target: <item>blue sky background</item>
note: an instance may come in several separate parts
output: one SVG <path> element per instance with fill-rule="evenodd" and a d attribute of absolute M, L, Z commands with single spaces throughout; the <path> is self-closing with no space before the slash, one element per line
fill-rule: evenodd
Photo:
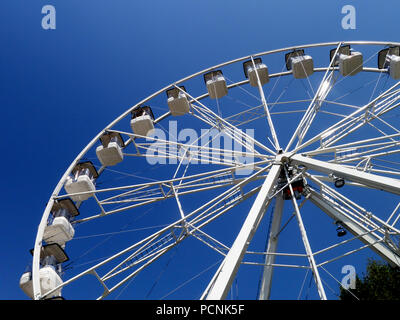
<path fill-rule="evenodd" d="M 3 0 L 0 4 L 0 104 L 2 112 L 1 192 L 0 211 L 2 215 L 0 249 L 2 262 L 0 266 L 0 299 L 27 299 L 17 284 L 30 258 L 28 250 L 33 247 L 37 227 L 49 196 L 68 165 L 93 137 L 114 118 L 143 98 L 171 82 L 215 64 L 253 53 L 294 45 L 343 40 L 364 40 L 399 41 L 397 20 L 400 4 L 395 0 L 331 1 L 235 1 L 192 0 L 188 1 L 75 0 L 63 1 L 53 0 L 39 1 Z M 43 30 L 41 26 L 41 8 L 47 4 L 54 5 L 57 11 L 57 30 Z M 345 30 L 341 28 L 342 7 L 348 4 L 355 5 L 357 16 L 356 30 Z M 276 298 L 284 297 L 283 290 Z"/>

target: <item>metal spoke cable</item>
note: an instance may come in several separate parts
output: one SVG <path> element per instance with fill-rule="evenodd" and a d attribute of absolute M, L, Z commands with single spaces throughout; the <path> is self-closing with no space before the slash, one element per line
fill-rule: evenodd
<path fill-rule="evenodd" d="M 254 98 L 259 102 L 261 102 L 261 99 L 257 96 L 253 94 L 249 91 L 241 86 L 238 86 L 239 88 L 250 96 Z M 230 83 L 235 84 L 235 82 L 230 79 L 226 76 L 224 76 Z"/>
<path fill-rule="evenodd" d="M 377 51 L 368 58 L 367 60 L 363 61 L 363 63 L 364 65 L 372 59 L 379 53 L 380 49 Z M 350 74 L 343 77 L 332 86 L 332 88 L 339 84 L 339 83 L 343 81 L 347 78 L 349 78 L 351 73 Z M 369 83 L 372 83 L 376 81 L 374 78 L 374 80 Z"/>
<path fill-rule="evenodd" d="M 319 266 L 329 275 L 342 287 L 354 297 L 358 300 L 360 300 L 352 291 L 347 288 L 345 288 L 339 280 L 338 280 L 330 273 L 322 266 Z"/>
<path fill-rule="evenodd" d="M 160 300 L 162 300 L 174 293 L 186 285 L 211 269 L 222 262 L 223 259 L 219 259 L 219 260 L 208 267 L 204 270 L 194 276 L 188 280 L 184 282 L 180 285 L 159 299 Z"/>
<path fill-rule="evenodd" d="M 131 278 L 126 285 L 125 285 L 114 299 L 115 300 L 117 300 L 128 287 L 133 281 L 136 277 L 137 276 L 135 276 Z"/>
<path fill-rule="evenodd" d="M 277 105 L 278 105 L 278 104 L 280 100 L 287 91 L 293 82 L 294 80 L 294 78 L 292 78 L 289 83 L 282 91 L 276 100 L 272 103 L 272 107 L 270 109 L 271 112 L 273 108 Z"/>
<path fill-rule="evenodd" d="M 175 249 L 170 256 L 164 267 L 161 271 L 146 295 L 145 298 L 146 300 L 150 296 L 154 289 L 156 287 L 162 276 L 164 274 L 168 267 L 170 263 L 176 254 L 177 252 L 177 247 L 175 247 Z"/>
<path fill-rule="evenodd" d="M 91 238 L 104 236 L 121 234 L 126 233 L 134 232 L 152 229 L 160 228 L 168 226 L 170 224 L 164 224 L 162 225 L 161 225 L 146 227 L 131 229 L 125 230 L 121 230 L 113 232 L 103 233 L 90 235 L 84 236 L 75 237 L 70 241 L 75 240 L 87 239 Z"/>
<path fill-rule="evenodd" d="M 304 278 L 302 284 L 299 294 L 297 298 L 297 300 L 300 300 L 301 295 L 306 281 L 307 279 L 308 274 L 310 270 L 309 267 L 307 270 Z"/>
<path fill-rule="evenodd" d="M 114 233 L 112 234 L 111 234 L 105 239 L 95 245 L 87 250 L 79 256 L 68 263 L 67 267 L 73 267 L 73 264 L 80 260 L 87 255 L 93 251 L 97 248 L 109 241 L 117 234 Z M 137 221 L 147 214 L 151 211 L 155 209 L 158 204 L 156 204 L 156 206 L 148 209 L 142 214 L 129 222 L 123 226 L 120 230 L 120 231 L 124 231 L 128 226 Z"/>
<path fill-rule="evenodd" d="M 282 76 L 283 71 L 284 72 L 286 65 L 287 60 L 283 65 L 281 72 L 281 73 L 275 82 L 273 87 L 270 92 L 267 98 L 267 102 L 274 91 L 276 86 L 277 86 Z"/>
<path fill-rule="evenodd" d="M 380 80 L 382 76 L 382 73 L 379 73 L 379 75 L 374 88 L 371 94 L 370 98 L 368 102 L 369 103 L 371 102 L 375 93 Z"/>

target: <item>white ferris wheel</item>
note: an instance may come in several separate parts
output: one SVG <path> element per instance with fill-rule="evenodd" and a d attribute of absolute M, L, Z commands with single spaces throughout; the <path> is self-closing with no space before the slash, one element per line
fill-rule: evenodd
<path fill-rule="evenodd" d="M 39 225 L 32 252 L 32 266 L 21 277 L 20 286 L 31 299 L 117 298 L 129 291 L 131 299 L 227 299 L 240 289 L 246 299 L 270 299 L 281 284 L 288 293 L 287 299 L 303 297 L 307 282 L 312 286 L 317 298 L 326 299 L 331 296 L 327 278 L 334 278 L 328 266 L 365 252 L 377 255 L 392 265 L 400 266 L 399 230 L 400 158 L 400 43 L 360 41 L 346 41 L 295 46 L 253 54 L 208 68 L 168 85 L 134 105 L 99 132 L 76 157 L 58 182 L 48 202 Z M 151 76 L 161 77 L 156 70 L 151 70 Z"/>

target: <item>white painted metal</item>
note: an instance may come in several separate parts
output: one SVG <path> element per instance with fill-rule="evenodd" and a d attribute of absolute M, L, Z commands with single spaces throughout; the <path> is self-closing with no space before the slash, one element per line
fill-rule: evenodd
<path fill-rule="evenodd" d="M 359 52 L 352 52 L 351 55 L 347 55 L 341 54 L 339 56 L 339 69 L 343 77 L 344 76 L 353 76 L 357 74 L 362 71 L 363 67 L 363 57 L 361 53 Z"/>
<path fill-rule="evenodd" d="M 333 67 L 334 63 L 334 58 L 332 58 L 328 67 L 311 102 L 306 111 L 303 117 L 300 121 L 284 152 L 287 152 L 291 146 L 295 139 L 298 139 L 297 147 L 301 143 L 315 117 L 316 114 L 319 110 L 323 101 L 326 98 L 333 86 L 334 81 L 333 78 L 333 74 L 335 70 Z M 337 53 L 339 49 L 341 44 L 338 44 L 336 49 L 335 54 Z"/>
<path fill-rule="evenodd" d="M 340 165 L 331 163 L 329 163 L 314 159 L 298 154 L 294 154 L 290 159 L 293 164 L 306 166 L 308 170 L 314 170 L 328 174 L 332 174 L 343 179 L 352 181 L 380 190 L 385 190 L 385 191 L 400 195 L 400 180 L 373 174 L 357 170 Z"/>
<path fill-rule="evenodd" d="M 397 253 L 392 250 L 384 243 L 378 241 L 381 240 L 369 233 L 365 234 L 366 229 L 357 224 L 346 216 L 333 206 L 317 192 L 311 189 L 310 201 L 318 207 L 330 217 L 335 221 L 341 221 L 341 224 L 350 232 L 355 236 L 357 236 L 363 243 L 367 245 L 376 253 L 393 266 L 400 266 L 400 257 Z"/>
<path fill-rule="evenodd" d="M 265 113 L 266 113 L 269 126 L 273 141 L 276 151 L 280 150 L 280 147 L 278 139 L 276 133 L 274 125 L 272 121 L 271 117 L 267 103 L 262 86 L 262 81 L 261 83 L 260 77 L 258 73 L 256 73 L 257 81 L 259 92 L 264 109 Z M 253 57 L 251 59 L 253 64 L 253 68 L 256 69 L 256 66 Z"/>
<path fill-rule="evenodd" d="M 60 246 L 64 246 L 66 242 L 71 240 L 75 233 L 75 231 L 71 224 L 65 217 L 61 216 L 62 217 L 56 217 L 51 224 L 46 227 L 44 232 L 43 239 L 46 243 L 56 243 L 60 245 Z"/>
<path fill-rule="evenodd" d="M 93 196 L 95 190 L 95 186 L 93 181 L 87 174 L 78 176 L 76 180 L 75 177 L 67 177 L 64 187 L 67 192 L 70 196 L 72 200 L 77 201 L 84 201 Z"/>
<path fill-rule="evenodd" d="M 279 163 L 273 165 L 257 196 L 241 229 L 229 252 L 215 274 L 208 287 L 203 294 L 202 299 L 213 300 L 225 299 L 226 296 L 236 275 L 238 269 L 249 244 L 271 200 L 269 196 L 275 186 L 275 183 L 281 171 L 281 164 Z"/>
<path fill-rule="evenodd" d="M 292 185 L 289 183 L 290 192 L 292 196 L 292 202 L 295 210 L 295 214 L 298 222 L 301 235 L 307 255 L 309 262 L 317 287 L 319 295 L 321 300 L 325 300 L 327 299 L 326 295 L 319 273 L 314 257 L 309 241 L 303 222 L 299 209 L 295 196 Z M 287 180 L 289 181 L 288 171 L 284 167 Z"/>
<path fill-rule="evenodd" d="M 181 94 L 176 98 L 172 97 L 168 98 L 167 102 L 172 115 L 174 116 L 178 116 L 183 115 L 189 112 L 190 108 L 190 105 L 185 95 Z"/>
<path fill-rule="evenodd" d="M 260 81 L 261 85 L 263 85 L 269 82 L 269 78 L 268 67 L 264 64 L 262 63 L 254 65 L 249 67 L 247 70 L 250 85 L 254 87 L 258 87 L 258 78 Z"/>
<path fill-rule="evenodd" d="M 43 295 L 48 294 L 47 298 L 52 298 L 61 296 L 61 289 L 53 290 L 62 284 L 63 282 L 61 278 L 52 266 L 45 266 L 40 269 L 39 274 L 40 288 Z M 34 298 L 33 285 L 32 280 L 30 276 L 30 272 L 25 272 L 20 279 L 20 288 L 24 291 L 26 295 L 33 299 Z"/>
<path fill-rule="evenodd" d="M 306 78 L 313 74 L 314 72 L 314 63 L 312 57 L 308 55 L 303 55 L 305 56 L 300 56 L 292 57 L 291 60 L 291 64 L 293 75 L 295 79 L 301 79 Z"/>
<path fill-rule="evenodd" d="M 214 77 L 206 82 L 206 86 L 210 97 L 212 99 L 219 99 L 228 94 L 228 89 L 227 87 L 225 78 L 221 75 Z"/>
<path fill-rule="evenodd" d="M 268 241 L 265 260 L 265 265 L 261 282 L 259 295 L 258 300 L 268 300 L 270 296 L 272 284 L 274 266 L 276 256 L 275 254 L 277 250 L 278 242 L 278 233 L 280 229 L 282 216 L 283 208 L 284 203 L 282 194 L 280 193 L 274 198 L 276 199 L 271 226 L 270 232 L 268 236 Z"/>
<path fill-rule="evenodd" d="M 122 148 L 119 146 L 117 142 L 110 142 L 106 148 L 102 145 L 101 145 L 96 148 L 96 154 L 99 160 L 103 166 L 113 166 L 123 161 L 123 157 Z"/>
<path fill-rule="evenodd" d="M 399 79 L 400 77 L 400 56 L 392 55 L 390 55 L 390 59 L 389 70 L 390 76 L 394 79 Z"/>
<path fill-rule="evenodd" d="M 132 119 L 131 122 L 131 127 L 133 132 L 138 135 L 142 136 L 146 136 L 152 133 L 152 132 L 154 128 L 153 120 L 150 115 L 146 114 L 142 115 Z"/>

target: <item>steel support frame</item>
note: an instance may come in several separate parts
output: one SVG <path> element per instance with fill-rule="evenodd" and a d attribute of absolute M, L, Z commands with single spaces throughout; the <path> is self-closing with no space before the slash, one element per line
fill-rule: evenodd
<path fill-rule="evenodd" d="M 240 231 L 231 248 L 200 299 L 213 300 L 220 300 L 225 299 L 227 295 L 251 240 L 255 233 L 259 224 L 263 217 L 267 208 L 271 201 L 270 194 L 273 190 L 275 186 L 281 170 L 281 163 L 275 163 L 271 168 L 258 194 Z"/>
<path fill-rule="evenodd" d="M 369 246 L 372 250 L 386 261 L 393 266 L 400 266 L 400 256 L 392 250 L 383 242 L 378 242 L 382 239 L 377 239 L 374 235 L 370 233 L 366 233 L 366 230 L 362 228 L 357 224 L 342 213 L 333 206 L 328 203 L 324 197 L 314 190 L 310 189 L 310 195 L 309 200 L 335 221 L 340 221 L 342 226 L 346 229 L 352 234 L 356 237 L 358 237 L 360 241 Z"/>
<path fill-rule="evenodd" d="M 265 260 L 265 265 L 261 282 L 260 290 L 258 298 L 260 300 L 268 300 L 270 296 L 271 291 L 273 274 L 276 255 L 278 243 L 278 233 L 280 229 L 282 217 L 283 208 L 284 204 L 282 192 L 275 197 L 275 204 L 268 241 Z"/>
<path fill-rule="evenodd" d="M 400 180 L 392 178 L 386 177 L 381 176 L 350 168 L 346 167 L 342 165 L 325 162 L 307 157 L 300 154 L 296 154 L 290 157 L 290 159 L 292 164 L 305 166 L 309 170 L 313 170 L 327 174 L 332 175 L 348 180 L 379 190 L 384 190 L 395 194 L 400 195 Z"/>
<path fill-rule="evenodd" d="M 317 265 L 314 258 L 314 255 L 311 248 L 307 234 L 300 212 L 299 207 L 296 200 L 292 185 L 289 183 L 289 188 L 291 193 L 293 206 L 295 210 L 295 213 L 298 223 L 302 239 L 307 255 L 308 260 L 312 271 L 319 295 L 321 300 L 327 300 L 326 294 L 320 277 Z M 285 169 L 286 178 L 289 179 L 288 172 L 285 166 Z"/>

